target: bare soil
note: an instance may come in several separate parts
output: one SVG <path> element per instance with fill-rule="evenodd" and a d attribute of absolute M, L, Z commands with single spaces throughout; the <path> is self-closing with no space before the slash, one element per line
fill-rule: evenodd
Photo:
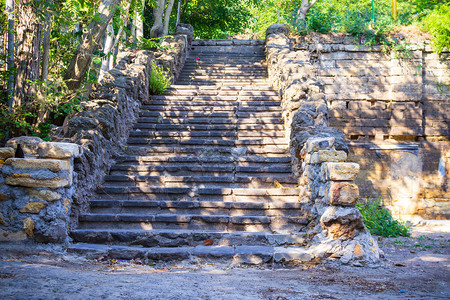
<path fill-rule="evenodd" d="M 192 263 L 143 265 L 139 262 L 95 261 L 68 254 L 55 247 L 24 249 L 23 245 L 0 245 L 0 294 L 2 299 L 280 299 L 450 299 L 450 231 L 446 228 L 428 228 L 422 227 L 414 230 L 411 238 L 393 238 L 379 239 L 379 243 L 385 254 L 385 258 L 381 267 L 375 268 L 340 266 L 333 262 L 317 265 L 303 265 L 297 266 L 269 265 L 256 267 L 246 266 L 231 266 L 214 263 Z"/>

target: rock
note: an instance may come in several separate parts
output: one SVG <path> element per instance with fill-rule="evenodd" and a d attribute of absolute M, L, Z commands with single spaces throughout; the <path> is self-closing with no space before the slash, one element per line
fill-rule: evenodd
<path fill-rule="evenodd" d="M 359 172 L 360 168 L 359 163 L 336 163 L 332 162 L 324 165 L 323 167 L 323 171 L 327 180 L 342 181 L 350 181 L 355 180 Z"/>
<path fill-rule="evenodd" d="M 6 227 L 10 225 L 5 221 L 2 213 L 0 211 L 0 224 Z"/>
<path fill-rule="evenodd" d="M 273 257 L 274 251 L 273 247 L 267 246 L 236 246 L 236 253 L 233 258 L 233 264 L 240 264 L 244 263 L 245 264 L 256 265 L 269 262 L 271 261 Z"/>
<path fill-rule="evenodd" d="M 14 157 L 14 148 L 10 147 L 4 147 L 0 148 L 0 160 L 6 161 L 6 159 Z"/>
<path fill-rule="evenodd" d="M 191 45 L 194 38 L 194 30 L 193 26 L 189 24 L 179 23 L 176 28 L 175 35 L 178 35 L 182 34 L 186 35 L 188 39 L 188 44 Z"/>
<path fill-rule="evenodd" d="M 47 201 L 55 201 L 61 199 L 62 195 L 58 193 L 47 189 L 41 190 L 33 189 L 29 189 L 28 193 L 30 197 L 33 197 L 38 198 Z"/>
<path fill-rule="evenodd" d="M 329 206 L 325 211 L 320 220 L 323 229 L 327 230 L 329 236 L 333 237 L 334 239 L 341 238 L 347 239 L 352 238 L 360 232 L 366 230 L 360 213 L 356 207 L 351 207 Z"/>
<path fill-rule="evenodd" d="M 270 26 L 269 26 L 266 31 L 266 37 L 271 34 L 281 34 L 288 35 L 290 32 L 289 28 L 286 25 L 282 24 L 275 24 Z"/>
<path fill-rule="evenodd" d="M 42 139 L 37 137 L 22 136 L 20 137 L 13 138 L 7 141 L 6 146 L 12 148 L 16 149 L 18 144 L 20 144 L 25 154 L 34 155 L 36 154 L 38 144 L 44 142 Z"/>
<path fill-rule="evenodd" d="M 47 206 L 47 204 L 43 202 L 29 202 L 19 211 L 22 213 L 29 213 L 38 214 L 41 210 Z"/>
<path fill-rule="evenodd" d="M 313 260 L 314 256 L 305 249 L 304 248 L 290 247 L 292 248 L 279 247 L 275 247 L 274 250 L 274 255 L 273 257 L 275 262 L 285 262 L 294 261 L 309 262 Z"/>
<path fill-rule="evenodd" d="M 307 140 L 306 142 L 305 149 L 306 153 L 310 153 L 319 151 L 320 150 L 325 150 L 332 149 L 330 148 L 334 146 L 335 138 L 331 137 L 318 137 L 316 138 L 312 138 Z"/>
<path fill-rule="evenodd" d="M 6 194 L 0 193 L 0 201 L 6 200 L 8 197 Z"/>
<path fill-rule="evenodd" d="M 35 223 L 33 219 L 31 218 L 27 218 L 23 220 L 23 224 L 24 232 L 30 237 L 34 237 L 34 232 L 33 232 L 35 228 Z"/>
<path fill-rule="evenodd" d="M 69 171 L 71 168 L 70 161 L 66 160 L 46 159 L 22 158 L 24 159 L 18 158 L 9 158 L 4 164 L 13 167 L 11 168 L 20 169 L 47 169 L 53 172 L 58 172 L 62 170 Z"/>
<path fill-rule="evenodd" d="M 347 156 L 346 152 L 342 151 L 337 151 L 333 149 L 334 150 L 320 150 L 311 154 L 310 163 L 313 164 L 317 164 L 325 162 L 341 162 L 346 160 Z"/>
<path fill-rule="evenodd" d="M 353 183 L 343 182 L 332 182 L 330 187 L 329 194 L 330 204 L 334 205 L 338 205 L 347 206 L 355 205 L 359 198 L 359 190 L 357 185 Z"/>
<path fill-rule="evenodd" d="M 83 151 L 79 145 L 73 143 L 51 142 L 45 142 L 38 144 L 37 148 L 37 152 L 39 157 L 43 158 L 66 159 L 74 157 L 79 157 Z"/>
<path fill-rule="evenodd" d="M 27 239 L 27 236 L 24 231 L 15 231 L 17 232 L 10 231 L 6 231 L 2 229 L 0 229 L 0 242 L 7 242 L 18 241 L 22 241 Z"/>
<path fill-rule="evenodd" d="M 20 176 L 14 177 L 8 177 L 4 180 L 8 185 L 19 186 L 39 188 L 48 188 L 55 189 L 63 187 L 67 187 L 71 185 L 71 179 L 60 177 L 55 177 L 51 179 L 40 179 L 30 178 L 28 174 L 16 174 Z"/>

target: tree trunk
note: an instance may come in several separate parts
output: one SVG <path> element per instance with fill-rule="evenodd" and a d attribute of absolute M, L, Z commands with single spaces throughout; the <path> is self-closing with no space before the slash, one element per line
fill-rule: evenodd
<path fill-rule="evenodd" d="M 167 0 L 170 2 L 168 2 L 164 17 L 164 22 L 163 31 L 162 35 L 164 36 L 168 35 L 168 31 L 169 25 L 170 17 L 174 3 L 174 0 Z"/>
<path fill-rule="evenodd" d="M 14 49 L 15 29 L 14 6 L 14 0 L 6 0 L 6 8 L 8 23 L 8 31 L 7 38 L 8 36 L 7 57 L 7 68 L 8 72 L 7 87 L 7 102 L 9 109 L 12 109 L 14 100 L 14 81 L 15 77 L 13 72 L 14 66 Z"/>
<path fill-rule="evenodd" d="M 135 41 L 136 42 L 140 41 L 143 37 L 144 28 L 143 17 L 143 13 L 145 4 L 145 0 L 140 1 L 142 2 L 139 10 L 135 8 L 135 15 L 132 22 L 133 26 L 133 30 L 132 34 Z"/>
<path fill-rule="evenodd" d="M 306 16 L 311 7 L 318 1 L 316 0 L 302 0 L 301 6 L 300 7 L 297 12 L 296 22 L 300 25 L 298 26 L 304 27 L 306 30 Z"/>
<path fill-rule="evenodd" d="M 14 107 L 25 106 L 30 106 L 33 102 L 35 98 L 37 90 L 37 86 L 36 81 L 40 79 L 40 54 L 42 26 L 39 24 L 38 19 L 33 6 L 33 0 L 20 0 L 18 7 L 18 23 L 16 31 L 17 32 L 16 65 L 16 82 L 14 94 Z"/>
<path fill-rule="evenodd" d="M 102 61 L 98 81 L 101 81 L 103 77 L 105 72 L 109 71 L 109 62 L 110 52 L 111 52 L 114 41 L 114 31 L 112 23 L 112 21 L 111 20 L 107 27 L 103 51 L 106 55 Z"/>
<path fill-rule="evenodd" d="M 157 7 L 156 5 L 153 9 L 153 17 L 154 23 L 151 29 L 150 33 L 150 37 L 152 38 L 156 38 L 162 36 L 163 30 L 163 17 L 165 6 L 165 0 L 158 0 L 157 3 Z"/>
<path fill-rule="evenodd" d="M 45 19 L 44 32 L 43 39 L 43 43 L 42 50 L 43 48 L 42 59 L 42 65 L 41 80 L 45 83 L 47 82 L 49 69 L 50 46 L 51 28 L 51 16 L 50 11 L 46 11 Z"/>
<path fill-rule="evenodd" d="M 80 43 L 76 52 L 72 59 L 64 78 L 69 89 L 72 90 L 77 90 L 81 85 L 85 73 L 89 66 L 94 50 L 96 50 L 99 45 L 101 40 L 105 33 L 107 27 L 114 13 L 116 5 L 121 1 L 119 0 L 103 0 L 97 11 L 99 16 L 93 19 L 89 25 L 87 32 L 83 34 Z"/>

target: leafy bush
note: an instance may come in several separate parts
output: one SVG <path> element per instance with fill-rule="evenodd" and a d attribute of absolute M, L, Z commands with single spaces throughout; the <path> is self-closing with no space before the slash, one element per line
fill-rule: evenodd
<path fill-rule="evenodd" d="M 358 203 L 357 206 L 362 215 L 364 223 L 370 232 L 373 234 L 385 237 L 389 237 L 410 236 L 409 227 L 404 224 L 404 222 L 394 219 L 388 209 L 382 206 L 381 199 L 380 197 L 378 200 L 373 201 L 369 201 L 362 203 Z"/>
<path fill-rule="evenodd" d="M 171 83 L 172 77 L 167 74 L 169 73 L 162 68 L 162 67 L 155 64 L 153 64 L 151 74 L 149 80 L 149 88 L 151 93 L 157 95 L 161 94 L 169 87 Z"/>
<path fill-rule="evenodd" d="M 444 5 L 446 4 L 440 6 L 435 9 L 422 20 L 423 27 L 426 31 L 430 32 L 433 36 L 433 42 L 435 49 L 437 53 L 441 53 L 445 47 L 450 48 L 450 5 Z"/>

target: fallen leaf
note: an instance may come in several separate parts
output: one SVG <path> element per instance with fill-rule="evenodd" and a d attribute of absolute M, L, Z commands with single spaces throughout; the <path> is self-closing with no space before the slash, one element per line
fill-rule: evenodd
<path fill-rule="evenodd" d="M 203 243 L 204 246 L 210 246 L 214 244 L 214 240 L 212 239 L 206 239 L 208 240 L 204 240 Z"/>

